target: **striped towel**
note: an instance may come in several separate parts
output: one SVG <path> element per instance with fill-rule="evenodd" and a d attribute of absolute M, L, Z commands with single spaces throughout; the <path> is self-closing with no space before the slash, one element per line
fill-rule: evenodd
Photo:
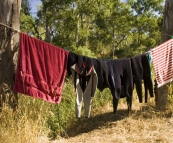
<path fill-rule="evenodd" d="M 156 47 L 150 51 L 150 53 L 152 57 L 153 64 L 154 70 L 156 77 L 156 79 L 158 83 L 158 87 L 162 86 L 167 83 L 171 82 L 173 78 L 173 39 L 171 39 L 167 41 Z"/>

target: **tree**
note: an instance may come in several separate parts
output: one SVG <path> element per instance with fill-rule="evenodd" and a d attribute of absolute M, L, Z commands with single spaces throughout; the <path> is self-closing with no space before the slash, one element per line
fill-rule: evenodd
<path fill-rule="evenodd" d="M 43 27 L 42 32 L 39 31 L 37 35 L 41 34 L 46 38 L 42 38 L 46 41 L 58 46 L 74 51 L 79 48 L 90 50 L 96 54 L 98 58 L 115 58 L 130 57 L 137 54 L 144 52 L 157 45 L 161 43 L 161 36 L 162 10 L 163 6 L 161 4 L 163 0 L 156 0 L 152 1 L 148 0 L 130 0 L 123 2 L 120 0 L 88 0 L 66 0 L 62 1 L 56 0 L 42 0 L 42 5 L 38 13 L 38 19 L 35 20 L 35 24 L 38 27 Z"/>
<path fill-rule="evenodd" d="M 29 0 L 22 0 L 21 5 L 21 12 L 27 15 L 30 15 L 31 7 L 30 2 L 29 4 Z"/>
<path fill-rule="evenodd" d="M 173 36 L 173 16 L 172 18 L 173 12 L 173 1 L 171 0 L 166 0 L 165 6 L 164 17 L 163 25 L 162 34 L 162 42 L 164 42 L 172 38 L 170 37 Z"/>
<path fill-rule="evenodd" d="M 21 6 L 20 19 L 20 30 L 23 31 L 24 31 L 30 35 L 34 35 L 38 37 L 39 37 L 39 34 L 37 34 L 38 32 L 36 26 L 36 24 L 34 23 L 36 23 L 34 19 L 31 15 L 31 8 L 29 0 L 22 0 Z"/>
<path fill-rule="evenodd" d="M 173 16 L 172 18 L 173 12 L 173 1 L 171 0 L 166 0 L 165 4 L 164 15 L 163 21 L 162 36 L 162 42 L 164 42 L 172 38 L 173 34 Z M 158 88 L 156 88 L 156 106 L 159 108 L 165 109 L 167 104 L 168 96 L 168 89 L 169 91 L 168 84 L 170 83 L 166 84 Z"/>
<path fill-rule="evenodd" d="M 18 100 L 17 95 L 17 93 L 14 93 L 12 90 L 14 82 L 15 69 L 16 65 L 15 60 L 16 59 L 19 39 L 19 34 L 15 32 L 11 29 L 4 26 L 0 25 L 0 73 L 0 105 L 2 108 L 3 103 L 7 103 L 9 105 L 14 109 L 17 107 Z M 11 27 L 14 29 L 19 29 L 20 27 L 20 13 L 21 1 L 19 0 L 0 0 L 0 23 L 2 23 Z"/>
<path fill-rule="evenodd" d="M 133 19 L 133 27 L 131 30 L 131 31 L 133 38 L 130 47 L 131 48 L 133 49 L 133 55 L 140 53 L 138 52 L 143 53 L 158 45 L 161 43 L 161 29 L 160 20 L 162 19 L 163 5 L 162 6 L 163 0 L 152 0 L 154 1 L 148 0 L 129 0 L 129 2 L 131 5 L 131 14 L 132 12 L 134 16 Z"/>

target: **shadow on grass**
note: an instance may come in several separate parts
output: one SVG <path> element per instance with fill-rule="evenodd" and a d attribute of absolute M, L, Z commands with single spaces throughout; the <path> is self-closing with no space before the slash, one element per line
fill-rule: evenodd
<path fill-rule="evenodd" d="M 129 114 L 127 110 L 121 110 L 121 109 L 117 111 L 117 114 L 113 114 L 113 112 L 109 112 L 93 116 L 92 116 L 89 118 L 84 118 L 76 119 L 76 122 L 68 129 L 67 133 L 69 137 L 73 137 L 78 135 L 82 133 L 87 133 L 91 131 L 96 129 L 100 129 L 105 126 L 107 127 L 111 126 L 111 123 L 121 120 L 129 116 Z"/>
<path fill-rule="evenodd" d="M 112 112 L 109 112 L 92 116 L 89 118 L 88 119 L 84 118 L 76 119 L 76 120 L 70 128 L 66 132 L 69 137 L 74 137 L 80 134 L 84 133 L 88 133 L 96 129 L 107 128 L 114 126 L 114 128 L 117 124 L 117 121 L 119 121 L 129 117 L 129 115 L 132 119 L 136 120 L 140 118 L 140 119 L 144 119 L 163 118 L 171 118 L 173 115 L 172 111 L 170 110 L 161 110 L 156 108 L 156 107 L 149 105 L 144 105 L 146 106 L 141 106 L 140 110 L 132 110 L 130 114 L 128 112 L 126 109 L 121 109 L 117 110 L 117 114 L 113 114 Z"/>

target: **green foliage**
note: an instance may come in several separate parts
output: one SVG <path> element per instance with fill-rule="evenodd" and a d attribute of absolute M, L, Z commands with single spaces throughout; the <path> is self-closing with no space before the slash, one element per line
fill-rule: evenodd
<path fill-rule="evenodd" d="M 35 19 L 29 14 L 30 10 L 30 5 L 27 0 L 22 3 L 21 29 L 33 35 L 38 38 L 49 42 L 60 47 L 75 51 L 78 53 L 90 55 L 95 57 L 96 56 L 100 58 L 119 58 L 132 56 L 140 53 L 145 52 L 161 43 L 161 33 L 163 14 L 163 6 L 162 4 L 163 0 L 157 0 L 151 1 L 147 0 L 141 1 L 143 0 L 129 0 L 126 2 L 122 2 L 118 0 L 115 1 L 111 0 L 107 1 L 101 0 L 100 1 L 94 0 L 90 1 L 82 0 L 68 0 L 64 1 L 52 0 L 42 0 L 42 6 L 40 6 L 37 16 L 39 16 Z"/>
<path fill-rule="evenodd" d="M 23 0 L 21 4 L 21 9 L 20 24 L 20 30 L 23 31 L 27 32 L 27 33 L 31 34 L 32 31 L 33 33 L 33 28 L 34 20 L 31 15 L 30 12 L 31 9 L 30 4 L 28 0 Z"/>
<path fill-rule="evenodd" d="M 22 0 L 21 5 L 21 12 L 26 15 L 30 15 L 31 7 L 30 2 L 29 4 L 29 0 Z"/>
<path fill-rule="evenodd" d="M 43 39 L 44 37 L 45 36 L 41 34 L 44 33 L 45 30 L 43 28 L 40 24 L 39 20 L 33 17 L 32 16 L 30 12 L 31 12 L 31 8 L 29 0 L 22 0 L 21 8 L 20 23 L 20 31 L 24 32 L 28 34 L 36 37 L 40 39 Z"/>
<path fill-rule="evenodd" d="M 93 99 L 92 100 L 92 110 L 96 110 L 96 111 L 100 109 L 101 108 L 102 108 L 107 104 L 109 103 L 112 104 L 112 96 L 110 90 L 107 88 L 105 89 L 101 92 L 98 90 L 97 90 Z"/>
<path fill-rule="evenodd" d="M 129 33 L 128 32 L 125 45 L 123 44 L 124 42 L 123 40 L 122 45 L 124 46 L 119 46 L 115 52 L 115 54 L 119 54 L 118 55 L 117 57 L 122 58 L 120 57 L 127 57 L 143 53 L 156 46 L 160 44 L 161 42 L 161 31 L 162 19 L 163 19 L 162 15 L 159 15 L 159 13 L 162 13 L 163 9 L 163 5 L 161 5 L 163 1 L 150 1 L 150 2 L 146 0 L 144 1 L 129 0 L 128 2 L 131 6 L 131 14 L 130 19 L 131 17 Z M 128 55 L 126 56 L 125 55 L 126 51 L 128 51 Z"/>
<path fill-rule="evenodd" d="M 74 51 L 73 52 L 78 54 L 90 57 L 96 58 L 95 53 L 93 52 L 89 49 L 85 47 L 79 46 L 78 48 L 74 48 Z"/>
<path fill-rule="evenodd" d="M 27 15 L 23 13 L 21 13 L 20 29 L 21 31 L 25 31 L 25 32 L 31 35 L 34 34 L 34 28 L 33 27 L 34 23 L 34 19 L 29 15 Z"/>
<path fill-rule="evenodd" d="M 47 126 L 50 130 L 49 134 L 47 135 L 52 139 L 54 139 L 58 136 L 56 135 L 60 135 L 60 133 L 63 133 L 63 130 L 68 128 L 75 119 L 75 93 L 73 85 L 71 78 L 69 80 L 65 82 L 63 90 L 62 99 L 60 104 L 56 105 L 51 105 L 51 109 L 48 116 L 47 117 Z"/>
<path fill-rule="evenodd" d="M 107 1 L 103 0 L 98 1 L 96 0 L 89 1 L 83 0 L 68 0 L 64 1 L 52 0 L 42 0 L 42 6 L 40 6 L 37 16 L 34 20 L 27 12 L 22 11 L 24 14 L 22 20 L 21 19 L 22 25 L 27 25 L 21 29 L 24 29 L 36 37 L 68 50 L 72 50 L 77 52 L 83 54 L 87 53 L 87 55 L 96 56 L 100 58 L 122 58 L 132 56 L 144 52 L 148 50 L 152 47 L 156 46 L 161 43 L 161 33 L 163 14 L 163 6 L 162 4 L 163 0 L 157 0 L 151 1 L 147 0 L 141 1 L 133 0 L 129 0 L 125 2 L 111 0 Z M 28 6 L 25 2 L 23 8 Z M 89 50 L 93 51 L 90 54 Z"/>

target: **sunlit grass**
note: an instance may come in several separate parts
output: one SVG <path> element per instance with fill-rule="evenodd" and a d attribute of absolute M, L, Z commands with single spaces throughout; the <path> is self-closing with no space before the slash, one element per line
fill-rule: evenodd
<path fill-rule="evenodd" d="M 104 133 L 107 131 L 114 134 L 110 129 L 110 124 L 116 124 L 116 128 L 111 127 L 117 135 L 113 135 L 120 141 L 129 141 L 133 142 L 137 141 L 141 141 L 139 137 L 140 135 L 143 139 L 146 133 L 146 141 L 150 142 L 154 137 L 154 139 L 162 142 L 162 141 L 169 137 L 165 135 L 161 135 L 162 132 L 166 132 L 168 135 L 171 134 L 172 130 L 168 131 L 164 124 L 164 120 L 168 125 L 170 120 L 170 125 L 173 124 L 172 119 L 173 107 L 173 103 L 172 90 L 170 89 L 169 97 L 168 101 L 167 110 L 161 111 L 155 108 L 155 102 L 154 98 L 149 98 L 149 103 L 145 104 L 144 103 L 140 104 L 135 91 L 134 90 L 133 99 L 132 111 L 130 115 L 127 115 L 127 110 L 126 99 L 120 99 L 118 107 L 117 115 L 113 115 L 112 96 L 108 88 L 101 92 L 97 90 L 95 96 L 92 101 L 91 117 L 87 120 L 83 117 L 79 120 L 75 118 L 75 96 L 76 96 L 72 82 L 71 78 L 65 82 L 62 96 L 62 100 L 60 104 L 54 104 L 46 102 L 40 99 L 33 98 L 28 96 L 19 94 L 18 107 L 16 111 L 12 111 L 7 105 L 4 105 L 0 114 L 0 142 L 5 143 L 47 143 L 51 140 L 63 140 L 64 142 L 75 142 L 76 140 L 74 137 L 70 137 L 71 132 L 75 133 L 75 132 L 83 130 L 89 130 L 99 136 L 102 133 L 98 133 L 98 127 Z M 87 137 L 94 137 L 88 132 L 85 138 L 82 134 L 80 139 L 77 135 L 77 140 L 88 140 Z M 118 138 L 118 134 L 123 134 L 125 138 Z M 127 136 L 127 134 L 131 134 L 132 136 Z M 171 139 L 167 139 L 166 142 L 167 142 Z M 110 143 L 113 139 L 113 136 L 111 141 L 110 138 Z"/>

